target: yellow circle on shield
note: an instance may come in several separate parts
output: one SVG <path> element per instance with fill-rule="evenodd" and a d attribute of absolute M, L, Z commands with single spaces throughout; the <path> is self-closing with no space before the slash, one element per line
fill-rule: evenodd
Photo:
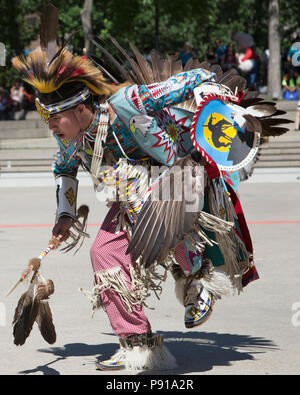
<path fill-rule="evenodd" d="M 211 113 L 207 118 L 204 127 L 204 136 L 206 140 L 209 144 L 211 146 L 215 149 L 222 152 L 226 152 L 230 150 L 232 140 L 235 136 L 237 132 L 236 128 L 232 124 L 231 122 L 222 115 L 218 113 Z"/>

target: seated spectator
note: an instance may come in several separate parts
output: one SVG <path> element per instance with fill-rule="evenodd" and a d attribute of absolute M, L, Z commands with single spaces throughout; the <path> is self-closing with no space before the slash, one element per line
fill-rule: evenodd
<path fill-rule="evenodd" d="M 218 64 L 218 56 L 215 52 L 214 47 L 211 45 L 209 45 L 204 59 L 211 64 Z"/>
<path fill-rule="evenodd" d="M 186 42 L 184 45 L 183 50 L 180 52 L 179 57 L 180 61 L 181 59 L 182 65 L 184 67 L 190 58 L 197 58 L 197 55 L 195 51 L 193 51 L 189 42 Z"/>
<path fill-rule="evenodd" d="M 218 39 L 216 40 L 215 41 L 215 53 L 217 54 L 218 58 L 218 63 L 221 64 L 222 57 L 226 50 L 226 46 L 220 44 L 220 40 Z"/>
<path fill-rule="evenodd" d="M 298 95 L 297 84 L 299 84 L 300 86 L 300 76 L 297 76 L 295 72 L 291 71 L 283 76 L 282 85 L 283 90 L 282 93 L 283 99 L 288 100 L 296 100 L 298 99 Z"/>
<path fill-rule="evenodd" d="M 10 90 L 10 96 L 12 100 L 12 104 L 13 118 L 14 120 L 14 115 L 16 111 L 20 111 L 22 106 L 23 97 L 24 93 L 22 85 L 18 82 L 14 82 Z"/>
<path fill-rule="evenodd" d="M 229 44 L 226 49 L 221 59 L 221 65 L 222 69 L 224 72 L 232 68 L 238 69 L 238 57 L 235 51 L 233 44 Z"/>

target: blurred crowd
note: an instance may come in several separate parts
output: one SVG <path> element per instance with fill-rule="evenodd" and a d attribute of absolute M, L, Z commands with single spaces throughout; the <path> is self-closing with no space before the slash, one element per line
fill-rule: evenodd
<path fill-rule="evenodd" d="M 254 41 L 251 35 L 243 32 L 234 32 L 231 37 L 231 42 L 224 44 L 223 45 L 219 39 L 215 40 L 214 44 L 209 44 L 208 46 L 203 60 L 212 64 L 219 64 L 224 72 L 234 67 L 240 74 L 244 75 L 247 81 L 247 85 L 250 90 L 258 90 L 258 78 L 261 66 L 261 59 L 257 53 Z M 197 53 L 193 51 L 189 43 L 187 42 L 180 53 L 179 57 L 183 65 L 184 66 L 191 57 L 198 57 Z"/>
<path fill-rule="evenodd" d="M 231 35 L 231 42 L 224 44 L 219 40 L 215 40 L 214 44 L 209 43 L 203 60 L 207 61 L 211 64 L 219 64 L 224 72 L 231 68 L 235 68 L 242 75 L 247 79 L 247 85 L 250 90 L 260 90 L 267 85 L 267 75 L 269 55 L 269 50 L 267 49 L 259 55 L 257 52 L 254 40 L 250 34 L 242 32 L 236 32 Z M 299 82 L 300 70 L 300 37 L 296 37 L 292 43 L 287 54 L 284 55 L 281 59 L 283 99 L 289 100 L 293 96 L 295 101 L 298 96 L 296 92 L 292 95 L 284 93 L 297 90 L 297 78 Z M 197 53 L 187 41 L 179 55 L 181 61 L 184 67 L 190 58 L 199 58 Z"/>
<path fill-rule="evenodd" d="M 248 89 L 258 91 L 262 94 L 267 94 L 267 79 L 268 71 L 269 49 L 266 49 L 260 57 L 257 52 L 255 42 L 250 34 L 242 32 L 236 32 L 231 35 L 231 41 L 224 46 L 219 39 L 215 40 L 214 44 L 209 44 L 203 60 L 212 64 L 218 64 L 224 72 L 234 67 L 242 76 L 246 77 Z M 282 98 L 285 100 L 292 100 L 297 101 L 296 109 L 295 130 L 300 131 L 300 37 L 296 37 L 293 41 L 287 53 L 281 59 L 281 68 L 282 80 L 281 84 L 282 90 Z M 179 58 L 184 68 L 190 58 L 199 58 L 197 53 L 187 41 L 179 54 Z"/>
<path fill-rule="evenodd" d="M 224 72 L 234 67 L 240 74 L 246 78 L 248 89 L 258 91 L 262 94 L 267 94 L 267 80 L 268 70 L 269 50 L 267 49 L 262 53 L 258 54 L 254 40 L 250 34 L 243 32 L 233 32 L 229 43 L 222 43 L 220 39 L 215 40 L 214 44 L 208 44 L 204 58 L 200 59 L 213 64 L 218 64 Z M 22 120 L 26 119 L 27 112 L 34 109 L 34 92 L 32 87 L 28 83 L 15 81 L 9 89 L 0 86 L 0 120 Z M 298 35 L 291 44 L 287 53 L 281 58 L 282 82 L 282 98 L 285 100 L 292 100 L 297 101 L 296 130 L 299 130 L 300 122 L 300 38 Z M 178 55 L 184 67 L 191 58 L 199 58 L 198 54 L 187 41 Z M 150 61 L 145 53 L 146 58 Z"/>
<path fill-rule="evenodd" d="M 0 120 L 25 120 L 28 112 L 29 111 L 34 109 L 34 93 L 32 88 L 27 84 L 17 81 L 12 84 L 10 89 L 8 90 L 0 86 Z"/>

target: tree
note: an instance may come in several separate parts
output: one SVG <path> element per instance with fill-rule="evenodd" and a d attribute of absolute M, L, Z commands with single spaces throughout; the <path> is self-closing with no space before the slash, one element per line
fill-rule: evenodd
<path fill-rule="evenodd" d="M 185 42 L 189 41 L 194 50 L 198 52 L 199 58 L 203 60 L 208 44 L 214 44 L 215 39 L 220 39 L 222 44 L 227 45 L 231 40 L 231 33 L 236 30 L 249 32 L 254 39 L 260 56 L 268 46 L 268 2 L 259 0 L 187 0 L 64 0 L 0 0 L 0 42 L 5 44 L 7 52 L 6 67 L 0 67 L 0 84 L 8 85 L 11 80 L 17 75 L 9 65 L 11 57 L 22 54 L 31 41 L 38 37 L 39 25 L 39 18 L 46 3 L 50 1 L 59 9 L 59 24 L 58 39 L 60 44 L 66 41 L 72 32 L 76 32 L 69 44 L 74 53 L 81 55 L 84 47 L 89 51 L 88 42 L 91 34 L 105 41 L 107 49 L 114 51 L 107 37 L 112 36 L 128 51 L 130 42 L 136 45 L 142 53 L 148 53 L 153 48 L 158 47 L 160 52 L 172 54 L 179 51 Z M 281 53 L 286 53 L 299 27 L 300 0 L 289 0 L 287 8 L 285 0 L 276 0 L 280 7 L 281 41 Z M 103 55 L 97 50 L 96 55 Z"/>
<path fill-rule="evenodd" d="M 92 50 L 92 44 L 91 42 L 92 34 L 91 13 L 93 5 L 93 0 L 85 0 L 83 8 L 80 13 L 82 24 L 84 35 L 84 44 L 86 51 L 86 55 L 88 56 Z"/>
<path fill-rule="evenodd" d="M 281 69 L 280 42 L 279 19 L 279 4 L 278 0 L 269 0 L 269 27 L 268 36 L 269 48 L 270 54 L 268 64 L 268 95 L 277 100 L 280 96 L 281 90 Z"/>

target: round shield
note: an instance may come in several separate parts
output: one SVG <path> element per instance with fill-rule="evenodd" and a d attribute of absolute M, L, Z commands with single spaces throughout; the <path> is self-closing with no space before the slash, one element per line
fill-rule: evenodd
<path fill-rule="evenodd" d="M 207 162 L 215 162 L 218 166 L 220 170 L 224 170 L 232 172 L 241 169 L 253 159 L 257 152 L 259 144 L 259 134 L 247 131 L 245 127 L 241 128 L 236 121 L 242 117 L 244 109 L 238 106 L 223 96 L 213 95 L 204 96 L 196 111 L 192 122 L 191 131 L 191 136 L 194 147 L 203 155 Z"/>

